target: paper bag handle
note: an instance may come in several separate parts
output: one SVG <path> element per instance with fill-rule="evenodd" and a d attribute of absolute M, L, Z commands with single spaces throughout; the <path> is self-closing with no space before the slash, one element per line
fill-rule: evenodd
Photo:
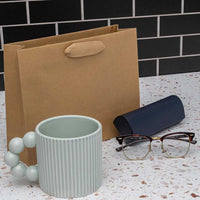
<path fill-rule="evenodd" d="M 88 56 L 95 55 L 101 52 L 105 49 L 105 45 L 100 41 L 88 41 L 84 42 L 77 42 L 72 44 L 65 49 L 64 53 L 69 57 L 74 58 L 78 58 Z"/>
<path fill-rule="evenodd" d="M 21 162 L 19 158 L 19 154 L 23 151 L 25 147 L 32 148 L 34 148 L 36 145 L 36 133 L 32 131 L 30 131 L 24 135 L 23 139 L 19 137 L 16 137 L 10 140 L 9 145 L 9 151 L 5 154 L 4 159 L 5 163 L 9 166 L 11 167 L 11 174 L 16 177 L 21 178 L 25 176 L 26 176 L 29 181 L 38 181 L 38 169 L 37 165 L 33 165 L 28 167 L 22 162 Z"/>

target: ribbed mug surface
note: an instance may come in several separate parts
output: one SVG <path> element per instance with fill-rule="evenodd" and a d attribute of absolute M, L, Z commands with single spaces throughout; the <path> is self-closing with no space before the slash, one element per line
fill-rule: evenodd
<path fill-rule="evenodd" d="M 63 138 L 49 137 L 40 133 L 38 135 L 39 128 L 36 127 L 36 141 L 37 158 L 39 174 L 39 183 L 42 190 L 46 193 L 53 196 L 65 198 L 76 197 L 81 197 L 90 194 L 94 192 L 101 186 L 102 180 L 102 128 L 100 123 L 95 120 L 98 124 L 98 129 L 94 132 L 90 134 L 80 137 L 68 138 Z M 94 119 L 88 117 L 82 116 L 78 117 L 83 117 L 94 120 Z M 40 127 L 40 124 L 37 126 Z"/>

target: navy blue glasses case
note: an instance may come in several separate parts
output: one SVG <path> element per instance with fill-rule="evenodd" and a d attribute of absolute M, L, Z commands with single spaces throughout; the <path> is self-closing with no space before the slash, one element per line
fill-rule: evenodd
<path fill-rule="evenodd" d="M 129 135 L 134 134 L 145 135 L 150 136 L 178 123 L 185 118 L 184 108 L 182 102 L 179 97 L 175 95 L 172 95 L 165 98 L 143 107 L 138 109 L 119 116 L 115 118 L 113 123 L 119 132 L 121 136 L 124 135 Z"/>

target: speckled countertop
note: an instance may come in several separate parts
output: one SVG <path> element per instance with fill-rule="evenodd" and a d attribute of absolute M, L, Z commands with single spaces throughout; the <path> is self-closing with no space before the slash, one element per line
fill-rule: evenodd
<path fill-rule="evenodd" d="M 188 74 L 169 75 L 165 76 L 140 78 L 141 106 L 145 105 L 163 98 L 169 95 L 174 94 L 179 96 L 183 102 L 186 114 L 186 118 L 179 124 L 156 135 L 159 136 L 174 131 L 189 131 L 197 133 L 195 139 L 199 142 L 195 145 L 192 145 L 189 153 L 186 158 L 172 159 L 165 158 L 161 152 L 159 143 L 153 143 L 152 150 L 146 159 L 142 161 L 130 161 L 126 160 L 121 152 L 116 152 L 115 148 L 118 144 L 114 138 L 110 140 L 103 142 L 103 183 L 100 189 L 94 193 L 85 197 L 76 199 L 92 200 L 94 199 L 105 200 L 135 200 L 139 199 L 157 200 L 161 199 L 181 200 L 200 199 L 200 73 L 186 73 Z M 49 196 L 41 191 L 38 184 L 29 183 L 26 179 L 18 180 L 11 176 L 9 167 L 4 164 L 3 158 L 6 147 L 5 102 L 5 96 L 4 92 L 0 92 L 0 200 L 38 200 L 42 199 L 47 200 L 53 200 L 58 198 Z"/>

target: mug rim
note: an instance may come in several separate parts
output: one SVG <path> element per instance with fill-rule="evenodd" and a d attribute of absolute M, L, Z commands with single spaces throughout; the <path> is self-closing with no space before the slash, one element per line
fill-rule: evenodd
<path fill-rule="evenodd" d="M 35 130 L 36 134 L 40 135 L 40 136 L 48 139 L 59 140 L 75 140 L 83 138 L 92 137 L 90 136 L 94 135 L 101 130 L 102 130 L 102 124 L 97 120 L 91 117 L 82 115 L 59 115 L 61 116 L 56 116 L 43 120 L 37 124 Z M 83 118 L 88 119 L 94 122 L 98 125 L 98 128 L 93 132 L 89 134 L 83 136 L 68 138 L 61 138 L 53 137 L 45 135 L 42 133 L 41 133 L 39 129 L 41 125 L 47 122 L 55 119 L 66 118 L 71 118 L 69 117 L 79 118 Z"/>

